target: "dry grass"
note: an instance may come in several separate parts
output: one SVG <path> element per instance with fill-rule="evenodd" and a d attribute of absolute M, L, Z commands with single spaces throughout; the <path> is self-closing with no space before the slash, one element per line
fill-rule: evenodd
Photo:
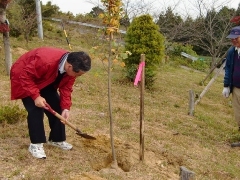
<path fill-rule="evenodd" d="M 145 158 L 144 162 L 139 161 L 139 89 L 121 80 L 121 68 L 117 67 L 113 70 L 112 95 L 114 126 L 114 139 L 117 156 L 118 164 L 122 171 L 108 168 L 112 160 L 109 133 L 109 121 L 107 91 L 107 73 L 101 62 L 94 57 L 92 70 L 77 80 L 73 91 L 73 105 L 71 111 L 71 122 L 77 126 L 83 131 L 96 137 L 95 141 L 86 140 L 76 135 L 72 129 L 67 128 L 67 141 L 73 144 L 74 148 L 70 151 L 64 151 L 44 144 L 47 160 L 34 159 L 28 151 L 29 139 L 26 121 L 13 125 L 0 125 L 0 156 L 1 160 L 0 169 L 0 179 L 63 179 L 100 180 L 104 179 L 153 180 L 175 180 L 179 179 L 180 166 L 184 166 L 196 173 L 196 179 L 207 180 L 224 180 L 240 179 L 239 167 L 240 149 L 229 147 L 230 143 L 240 139 L 239 133 L 233 118 L 232 108 L 229 104 L 231 99 L 224 99 L 221 94 L 222 88 L 222 75 L 218 77 L 207 93 L 196 107 L 194 116 L 188 116 L 188 91 L 191 89 L 200 94 L 204 87 L 198 84 L 207 74 L 186 69 L 170 66 L 170 62 L 160 67 L 154 91 L 145 91 Z M 4 68 L 1 68 L 0 96 L 1 100 L 0 105 L 9 104 L 19 104 L 22 108 L 21 101 L 10 101 L 9 78 L 4 75 Z M 52 45 L 67 48 L 66 42 L 59 37 L 54 39 L 48 39 L 30 44 L 29 47 L 35 47 L 45 45 Z M 24 50 L 29 49 L 14 40 L 13 57 L 19 56 L 19 46 Z M 49 129 L 46 118 L 46 135 L 48 136 Z"/>

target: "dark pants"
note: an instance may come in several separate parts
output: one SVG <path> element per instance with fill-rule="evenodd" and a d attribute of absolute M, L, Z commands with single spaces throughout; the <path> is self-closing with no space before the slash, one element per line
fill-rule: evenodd
<path fill-rule="evenodd" d="M 25 97 L 27 98 L 22 99 L 22 101 L 28 113 L 27 119 L 30 138 L 31 143 L 45 143 L 46 141 L 46 137 L 44 127 L 44 121 L 43 123 L 44 113 L 45 113 L 48 118 L 49 125 L 51 130 L 50 131 L 49 138 L 47 139 L 57 142 L 66 141 L 65 125 L 55 116 L 53 114 L 42 108 L 37 107 L 31 97 Z M 41 96 L 46 99 L 47 103 L 52 107 L 53 111 L 54 109 L 57 113 L 61 114 L 60 102 L 60 98 L 58 92 L 51 84 L 40 91 Z"/>

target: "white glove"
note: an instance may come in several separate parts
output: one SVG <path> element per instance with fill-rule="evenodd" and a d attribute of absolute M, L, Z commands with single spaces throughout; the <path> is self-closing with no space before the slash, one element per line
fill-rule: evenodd
<path fill-rule="evenodd" d="M 222 95 L 226 98 L 228 98 L 230 94 L 230 88 L 228 87 L 224 87 L 222 93 Z"/>

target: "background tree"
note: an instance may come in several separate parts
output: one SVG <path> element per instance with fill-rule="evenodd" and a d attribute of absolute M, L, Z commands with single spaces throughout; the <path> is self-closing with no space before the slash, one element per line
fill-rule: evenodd
<path fill-rule="evenodd" d="M 120 20 L 120 25 L 124 26 L 127 31 L 128 26 L 129 28 L 130 23 L 130 19 L 127 15 L 126 12 L 125 14 Z"/>
<path fill-rule="evenodd" d="M 37 27 L 36 14 L 36 10 L 35 1 L 29 0 L 23 0 L 15 1 L 17 0 L 11 2 L 10 5 L 7 11 L 9 19 L 10 19 L 11 23 L 11 28 L 10 35 L 17 37 L 21 35 L 23 35 L 27 43 L 28 43 L 29 39 L 35 34 L 36 34 Z"/>
<path fill-rule="evenodd" d="M 133 19 L 133 21 L 129 27 L 125 39 L 125 48 L 133 54 L 124 60 L 126 67 L 126 73 L 127 78 L 133 81 L 134 77 L 135 77 L 140 58 L 141 54 L 145 54 L 146 56 L 145 77 L 146 87 L 150 88 L 153 85 L 157 69 L 158 69 L 159 65 L 163 58 L 164 54 L 164 39 L 163 35 L 159 32 L 159 28 L 153 21 L 152 17 L 149 15 L 143 15 Z"/>
<path fill-rule="evenodd" d="M 183 23 L 183 21 L 180 15 L 176 14 L 175 15 L 173 11 L 169 6 L 164 14 L 164 12 L 162 12 L 159 16 L 157 22 L 157 26 L 158 24 L 160 28 L 160 32 L 166 37 L 168 41 L 173 42 L 178 42 L 178 38 L 179 39 L 182 37 L 181 34 Z"/>
<path fill-rule="evenodd" d="M 42 16 L 45 17 L 53 17 L 53 16 L 58 14 L 60 10 L 60 8 L 56 5 L 54 5 L 50 2 L 52 1 L 49 1 L 45 4 L 47 5 L 42 5 Z"/>
<path fill-rule="evenodd" d="M 231 30 L 232 24 L 230 20 L 235 14 L 235 13 L 234 9 L 229 9 L 226 7 L 224 7 L 218 12 L 214 9 L 207 11 L 207 12 L 206 16 L 200 17 L 198 17 L 192 25 L 188 27 L 188 32 L 184 35 L 189 38 L 188 44 L 189 43 L 198 48 L 198 53 L 202 54 L 203 55 L 210 55 L 212 58 L 211 62 L 211 66 L 215 66 L 214 65 L 218 60 L 218 58 L 222 56 L 230 45 L 229 39 L 225 39 L 228 33 L 230 28 Z"/>
<path fill-rule="evenodd" d="M 89 14 L 90 15 L 94 18 L 98 17 L 100 14 L 104 12 L 104 10 L 97 6 L 95 8 L 94 6 Z"/>

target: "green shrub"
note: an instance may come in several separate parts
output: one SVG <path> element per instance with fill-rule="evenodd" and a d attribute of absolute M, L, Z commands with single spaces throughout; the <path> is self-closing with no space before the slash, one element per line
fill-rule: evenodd
<path fill-rule="evenodd" d="M 43 29 L 49 31 L 53 31 L 54 29 L 54 28 L 50 21 L 43 21 L 42 25 L 43 23 Z"/>
<path fill-rule="evenodd" d="M 0 106 L 0 123 L 4 123 L 13 124 L 17 123 L 17 122 L 25 120 L 27 116 L 26 111 L 22 109 L 17 105 L 12 105 L 8 104 L 10 105 Z"/>
<path fill-rule="evenodd" d="M 181 52 L 184 52 L 188 54 L 193 56 L 198 57 L 197 53 L 193 50 L 193 46 L 192 46 L 188 44 L 184 45 L 180 43 L 172 43 L 168 45 L 168 49 L 167 51 L 168 55 L 181 56 Z"/>
<path fill-rule="evenodd" d="M 132 22 L 127 31 L 125 38 L 125 46 L 126 50 L 132 53 L 128 58 L 124 59 L 126 73 L 126 77 L 132 81 L 134 80 L 140 60 L 141 54 L 145 54 L 146 59 L 145 60 L 146 64 L 145 69 L 145 79 L 146 87 L 149 88 L 153 85 L 155 76 L 157 72 L 159 66 L 164 56 L 164 39 L 163 35 L 159 32 L 159 28 L 153 21 L 152 17 L 149 15 L 143 15 L 135 18 Z"/>
<path fill-rule="evenodd" d="M 175 66 L 177 64 L 179 65 L 186 66 L 193 69 L 201 71 L 205 71 L 209 69 L 210 65 L 209 61 L 204 60 L 204 59 L 199 57 L 196 52 L 191 48 L 194 48 L 190 45 L 183 45 L 180 43 L 169 43 L 165 45 L 167 46 L 167 52 L 170 57 L 170 61 L 172 65 L 174 61 Z M 193 60 L 182 56 L 180 52 L 184 52 L 188 54 L 197 58 L 198 58 L 197 60 L 193 61 Z"/>
<path fill-rule="evenodd" d="M 193 62 L 189 65 L 192 67 L 192 68 L 200 71 L 204 71 L 203 72 L 209 69 L 210 66 L 209 62 L 201 60 L 197 60 Z"/>

